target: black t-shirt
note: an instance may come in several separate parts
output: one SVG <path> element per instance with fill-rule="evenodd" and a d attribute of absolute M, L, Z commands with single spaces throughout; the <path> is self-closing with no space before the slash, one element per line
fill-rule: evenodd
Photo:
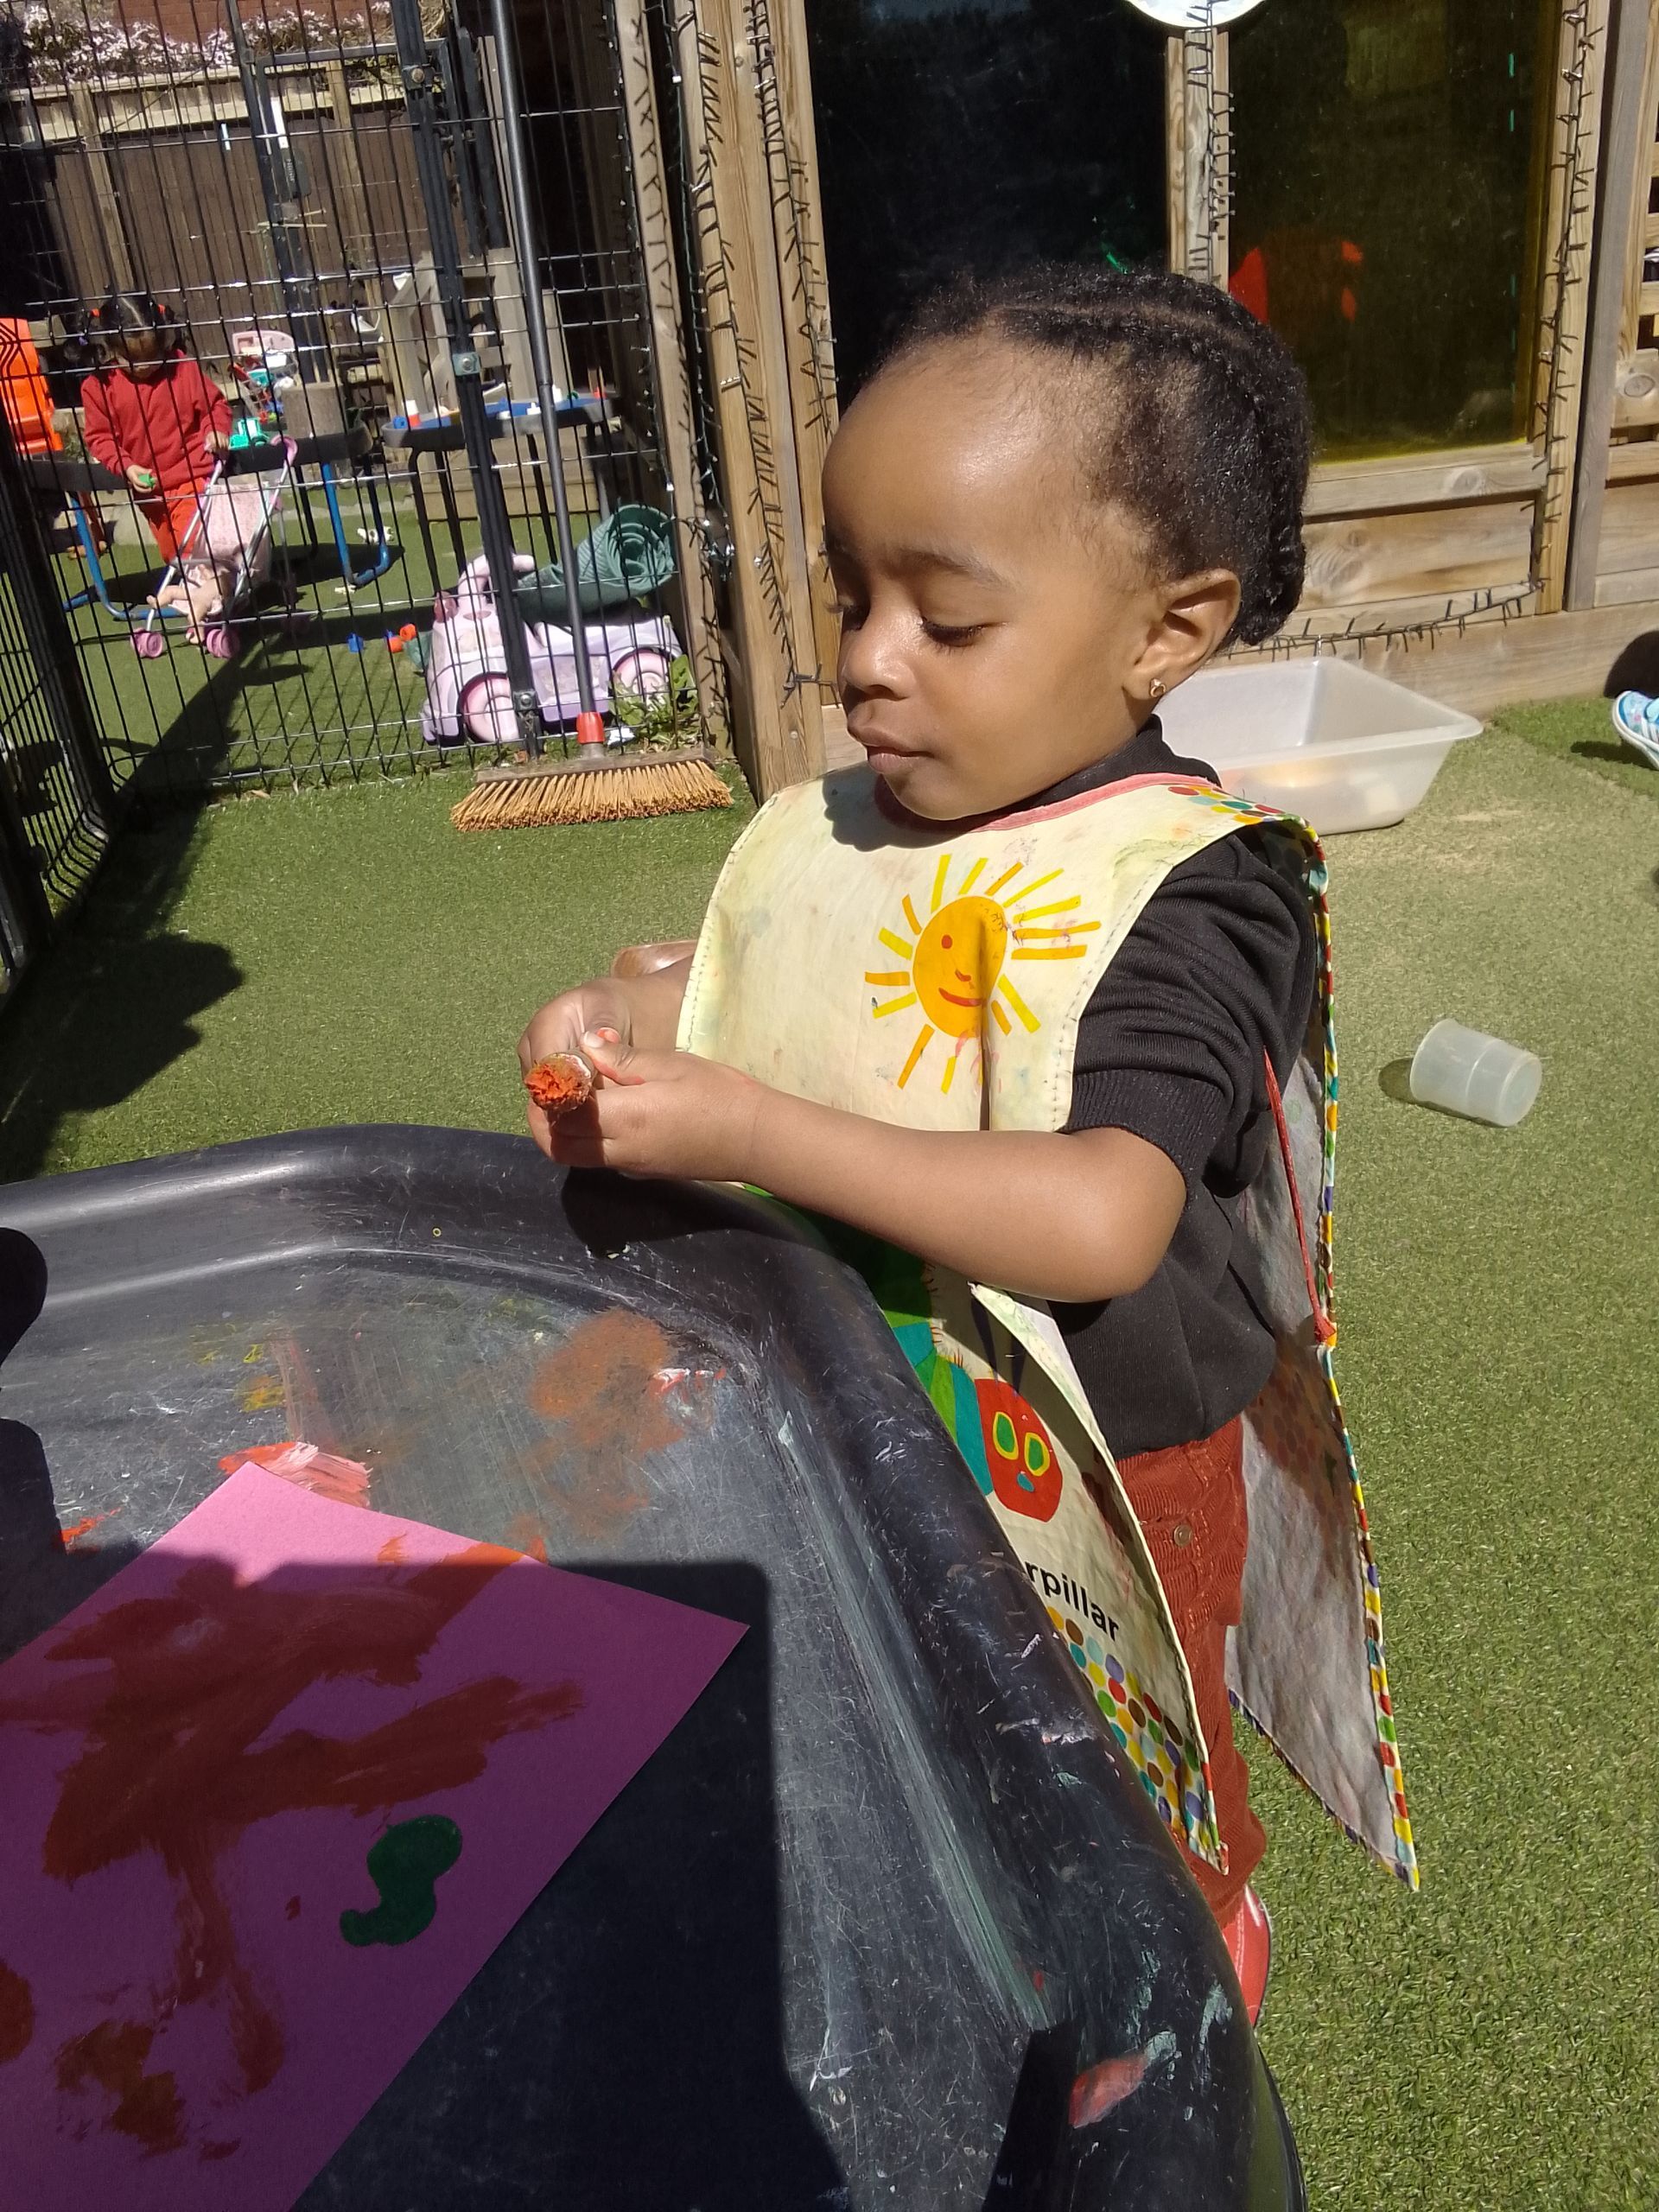
<path fill-rule="evenodd" d="M 1228 836 L 1171 871 L 1128 933 L 1090 999 L 1078 1027 L 1070 1129 L 1122 1127 L 1159 1147 L 1184 1174 L 1188 1198 L 1164 1260 L 1141 1291 L 1105 1302 L 1052 1306 L 1105 1439 L 1117 1458 L 1205 1438 L 1244 1409 L 1268 1380 L 1274 1360 L 1274 1338 L 1260 1313 L 1254 1272 L 1236 1229 L 1234 1203 L 1262 1168 L 1275 1140 L 1262 1063 L 1265 1050 L 1281 1081 L 1292 1068 L 1314 1003 L 1318 954 L 1313 923 L 1301 890 L 1274 870 L 1249 831 Z M 1215 783 L 1213 769 L 1172 753 L 1154 718 L 1116 755 L 1021 804 L 1046 804 L 1142 774 L 1186 775 Z"/>

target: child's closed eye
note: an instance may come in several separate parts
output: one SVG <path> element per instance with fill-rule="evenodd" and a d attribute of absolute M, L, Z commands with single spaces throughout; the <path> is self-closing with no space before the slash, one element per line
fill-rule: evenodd
<path fill-rule="evenodd" d="M 929 641 L 945 649 L 957 649 L 969 645 L 978 639 L 988 626 L 982 622 L 963 625 L 947 625 L 924 620 L 923 630 Z"/>

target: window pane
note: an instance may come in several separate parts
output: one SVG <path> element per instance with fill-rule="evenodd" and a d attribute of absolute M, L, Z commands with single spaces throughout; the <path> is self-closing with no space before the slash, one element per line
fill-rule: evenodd
<path fill-rule="evenodd" d="M 893 322 L 919 296 L 965 268 L 982 273 L 1035 255 L 1095 262 L 1161 260 L 1165 255 L 1164 32 L 1119 0 L 990 0 L 969 8 L 939 0 L 808 0 L 807 14 L 837 378 L 844 399 L 858 386 Z"/>
<path fill-rule="evenodd" d="M 1511 438 L 1527 434 L 1535 338 L 1536 241 L 1554 54 L 1541 29 L 1554 13 L 1537 0 L 1268 0 L 1230 32 L 1235 135 L 1231 290 L 1287 338 L 1308 373 L 1325 456 L 1403 451 Z"/>

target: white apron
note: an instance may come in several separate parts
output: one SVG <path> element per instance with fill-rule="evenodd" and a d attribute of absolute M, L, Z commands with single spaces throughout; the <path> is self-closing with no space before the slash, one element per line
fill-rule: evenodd
<path fill-rule="evenodd" d="M 1236 1700 L 1345 1829 L 1414 1887 L 1417 1875 L 1386 1681 L 1377 1579 L 1354 1462 L 1332 1374 L 1328 1313 L 1336 1079 L 1324 861 L 1306 826 L 1185 778 L 1141 778 L 973 827 L 943 829 L 903 814 L 862 767 L 787 789 L 764 806 L 729 856 L 708 909 L 684 998 L 678 1044 L 788 1092 L 914 1128 L 1061 1130 L 1069 1121 L 1077 1023 L 1112 956 L 1168 871 L 1218 839 L 1251 827 L 1309 897 L 1321 948 L 1319 1002 L 1278 1114 L 1281 1147 L 1238 1206 L 1239 1230 L 1255 1252 L 1279 1351 L 1274 1376 L 1243 1423 L 1249 1530 L 1241 1626 L 1229 1636 L 1229 1683 Z M 1155 1567 L 1050 1311 L 828 1224 L 826 1239 L 864 1274 L 1007 1541 L 1167 1825 L 1211 1865 L 1225 1864 L 1190 1679 Z"/>

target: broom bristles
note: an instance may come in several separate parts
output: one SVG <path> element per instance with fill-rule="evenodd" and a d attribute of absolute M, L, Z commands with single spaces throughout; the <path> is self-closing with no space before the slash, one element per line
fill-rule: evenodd
<path fill-rule="evenodd" d="M 705 760 L 633 762 L 572 772 L 523 773 L 509 780 L 478 784 L 452 809 L 452 821 L 458 830 L 476 831 L 647 818 L 665 814 L 729 807 L 734 801 L 725 783 Z"/>

